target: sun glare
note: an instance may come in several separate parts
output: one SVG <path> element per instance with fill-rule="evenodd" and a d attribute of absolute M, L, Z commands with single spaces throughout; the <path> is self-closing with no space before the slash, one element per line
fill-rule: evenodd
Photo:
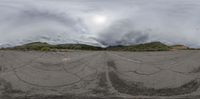
<path fill-rule="evenodd" d="M 98 15 L 97 15 L 93 17 L 93 22 L 98 25 L 100 25 L 105 24 L 107 20 L 106 16 Z"/>

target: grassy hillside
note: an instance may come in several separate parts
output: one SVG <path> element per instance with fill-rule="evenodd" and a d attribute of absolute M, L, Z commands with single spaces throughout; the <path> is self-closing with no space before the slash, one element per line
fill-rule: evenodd
<path fill-rule="evenodd" d="M 126 46 L 112 46 L 105 48 L 98 47 L 89 45 L 81 44 L 66 44 L 52 45 L 47 43 L 37 42 L 32 42 L 34 43 L 24 44 L 26 45 L 17 46 L 12 48 L 8 48 L 8 49 L 17 50 L 33 50 L 46 51 L 59 50 L 57 51 L 62 50 L 69 50 L 67 49 L 74 50 L 101 50 L 118 51 L 168 51 L 172 49 L 172 47 L 166 45 L 160 42 L 154 42 L 142 44 Z"/>
<path fill-rule="evenodd" d="M 36 50 L 43 51 L 58 50 L 64 49 L 79 50 L 102 50 L 102 48 L 88 45 L 82 44 L 66 44 L 52 45 L 47 43 L 39 42 L 32 42 L 34 43 L 29 43 L 24 45 L 18 46 L 11 48 L 8 49 L 21 50 Z"/>
<path fill-rule="evenodd" d="M 24 45 L 18 46 L 12 48 L 10 49 L 23 50 L 36 50 L 47 51 L 53 48 L 54 46 L 47 43 L 39 42 L 32 42 L 34 43 L 29 43 Z"/>
<path fill-rule="evenodd" d="M 103 50 L 103 48 L 89 45 L 81 44 L 58 44 L 60 45 L 55 45 L 55 48 L 58 49 L 67 49 L 80 50 Z"/>
<path fill-rule="evenodd" d="M 150 43 L 140 44 L 136 45 L 124 46 L 112 46 L 107 48 L 108 50 L 123 51 L 168 51 L 172 48 L 171 47 L 164 44 L 160 42 L 152 42 Z"/>

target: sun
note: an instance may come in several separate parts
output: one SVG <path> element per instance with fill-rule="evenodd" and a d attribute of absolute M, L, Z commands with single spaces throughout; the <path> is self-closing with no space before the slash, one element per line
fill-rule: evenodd
<path fill-rule="evenodd" d="M 104 29 L 108 28 L 113 21 L 113 18 L 110 14 L 106 13 L 90 13 L 92 14 L 87 14 L 83 17 L 83 21 L 86 26 L 88 31 L 91 33 L 97 33 L 104 30 Z"/>
<path fill-rule="evenodd" d="M 102 15 L 96 15 L 94 16 L 93 17 L 93 22 L 97 25 L 101 25 L 106 23 L 107 19 L 107 17 Z"/>

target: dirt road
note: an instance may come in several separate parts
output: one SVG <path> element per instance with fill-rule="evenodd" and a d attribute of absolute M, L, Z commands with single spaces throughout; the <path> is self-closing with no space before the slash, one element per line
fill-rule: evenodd
<path fill-rule="evenodd" d="M 3 99 L 117 99 L 117 98 L 121 99 L 146 98 L 150 99 L 171 98 L 171 99 L 178 98 L 197 98 L 200 94 L 200 51 L 180 51 L 158 52 L 126 52 L 88 51 L 57 52 L 45 52 L 25 51 L 27 52 L 19 51 L 0 51 L 0 98 Z"/>

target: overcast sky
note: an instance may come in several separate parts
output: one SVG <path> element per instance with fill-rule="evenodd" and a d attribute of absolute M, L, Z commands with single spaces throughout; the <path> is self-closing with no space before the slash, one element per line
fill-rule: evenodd
<path fill-rule="evenodd" d="M 115 45 L 121 44 L 125 45 L 149 42 L 154 41 L 160 41 L 169 44 L 184 44 L 191 47 L 200 47 L 200 0 L 0 0 L 0 46 L 12 46 L 32 42 L 38 41 L 47 42 L 52 44 L 67 43 L 82 43 L 96 45 L 100 46 Z"/>

